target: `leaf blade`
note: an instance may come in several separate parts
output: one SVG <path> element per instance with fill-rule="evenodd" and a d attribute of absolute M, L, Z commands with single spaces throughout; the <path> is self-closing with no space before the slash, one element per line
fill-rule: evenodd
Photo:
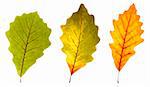
<path fill-rule="evenodd" d="M 134 47 L 138 45 L 139 44 L 144 41 L 141 37 L 140 37 L 143 32 L 144 32 L 141 28 L 142 24 L 143 23 L 139 21 L 140 16 L 136 14 L 137 11 L 134 4 L 132 5 L 131 5 L 129 9 L 122 14 L 119 15 L 119 19 L 117 20 L 113 20 L 114 30 L 115 31 L 111 32 L 111 35 L 114 41 L 115 42 L 110 44 L 110 48 L 112 49 L 112 54 L 114 61 L 115 64 L 117 69 L 119 70 L 117 71 L 121 71 L 121 70 L 125 64 L 126 64 L 130 57 L 134 55 L 135 54 Z"/>
<path fill-rule="evenodd" d="M 98 36 L 98 28 L 95 24 L 94 21 L 94 17 L 93 15 L 89 15 L 86 9 L 83 4 L 81 4 L 79 10 L 77 12 L 73 13 L 73 15 L 68 19 L 67 20 L 66 24 L 61 26 L 63 33 L 63 34 L 60 38 L 64 46 L 62 49 L 62 50 L 67 56 L 66 60 L 68 64 L 70 71 L 71 75 L 72 75 L 81 68 L 85 66 L 86 64 L 87 63 L 92 61 L 93 59 L 92 54 L 96 49 L 96 45 L 100 40 Z"/>
<path fill-rule="evenodd" d="M 51 43 L 50 42 L 48 38 L 51 32 L 51 31 L 39 16 L 37 12 L 32 12 L 34 13 L 24 14 L 22 16 L 18 16 L 14 19 L 16 20 L 10 24 L 10 28 L 9 31 L 6 32 L 6 35 L 10 43 L 9 51 L 13 54 L 13 61 L 16 67 L 18 75 L 21 77 L 22 77 L 27 70 L 36 62 L 36 59 L 40 58 L 43 54 L 44 49 L 48 48 Z M 20 43 L 19 46 L 19 48 L 17 44 Z M 33 31 L 35 32 L 37 33 L 33 33 Z M 31 40 L 35 39 L 34 40 L 34 41 Z M 36 38 L 37 37 L 39 38 Z"/>

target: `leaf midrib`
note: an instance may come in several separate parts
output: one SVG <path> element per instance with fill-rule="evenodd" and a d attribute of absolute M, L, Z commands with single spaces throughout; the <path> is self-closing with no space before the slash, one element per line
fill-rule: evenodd
<path fill-rule="evenodd" d="M 24 54 L 23 55 L 21 64 L 20 77 L 22 77 L 24 65 L 24 62 L 26 55 L 29 42 L 30 34 L 31 36 L 31 30 L 34 22 L 34 18 L 33 16 L 33 20 L 29 29 L 28 22 L 27 24 L 29 32 L 27 38 L 24 50 Z M 26 22 L 27 22 L 27 21 L 26 20 Z"/>
<path fill-rule="evenodd" d="M 77 50 L 75 54 L 74 62 L 71 72 L 71 76 L 74 72 L 74 70 L 76 63 L 79 52 L 79 50 L 80 42 L 82 33 L 81 30 L 83 29 L 82 16 L 82 12 L 80 17 L 79 15 L 81 21 L 80 24 L 80 32 L 78 40 L 80 41 L 78 41 Z"/>
<path fill-rule="evenodd" d="M 126 31 L 125 36 L 123 39 L 123 44 L 121 52 L 121 56 L 119 62 L 119 66 L 118 70 L 120 71 L 121 69 L 121 65 L 123 57 L 123 53 L 125 49 L 125 47 L 124 47 L 127 35 L 128 29 L 130 24 L 132 13 L 129 17 L 128 24 L 125 30 L 126 30 L 125 33 Z"/>

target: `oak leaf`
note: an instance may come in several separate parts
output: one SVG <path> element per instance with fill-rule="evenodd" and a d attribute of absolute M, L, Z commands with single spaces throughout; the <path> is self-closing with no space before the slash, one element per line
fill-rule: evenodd
<path fill-rule="evenodd" d="M 119 15 L 119 19 L 117 20 L 113 20 L 114 29 L 115 30 L 110 32 L 114 42 L 110 44 L 110 47 L 112 51 L 112 55 L 114 60 L 115 65 L 119 72 L 121 71 L 121 70 L 127 62 L 131 56 L 133 56 L 135 53 L 134 48 L 139 44 L 144 41 L 141 37 L 141 35 L 143 32 L 142 28 L 141 30 L 142 22 L 139 21 L 140 17 L 141 16 L 137 15 L 137 11 L 134 4 L 132 5 L 131 5 L 129 9 L 122 14 Z M 119 83 L 119 80 L 118 81 Z"/>
<path fill-rule="evenodd" d="M 92 54 L 96 49 L 96 45 L 100 40 L 98 36 L 98 28 L 95 24 L 94 21 L 94 17 L 93 15 L 89 15 L 86 9 L 83 4 L 81 4 L 79 10 L 77 12 L 73 13 L 73 15 L 67 20 L 66 24 L 61 26 L 63 33 L 63 35 L 61 37 L 61 41 L 63 42 L 64 46 L 62 49 L 62 50 L 67 56 L 66 60 L 70 69 L 71 76 L 77 71 L 81 68 L 85 66 L 87 63 L 92 61 L 93 59 Z M 70 80 L 71 82 L 71 78 L 70 76 Z"/>
<path fill-rule="evenodd" d="M 41 57 L 43 54 L 44 49 L 45 49 L 50 46 L 49 36 L 51 32 L 51 31 L 39 16 L 37 12 L 32 12 L 34 13 L 24 14 L 22 16 L 18 16 L 14 19 L 16 20 L 10 24 L 10 28 L 6 33 L 6 35 L 10 43 L 9 51 L 13 54 L 13 61 L 15 65 L 19 76 L 22 77 L 27 70 L 35 63 L 37 59 Z"/>

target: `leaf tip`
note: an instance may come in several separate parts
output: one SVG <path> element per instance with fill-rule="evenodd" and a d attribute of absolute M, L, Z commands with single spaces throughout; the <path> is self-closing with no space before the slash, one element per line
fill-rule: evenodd
<path fill-rule="evenodd" d="M 80 5 L 80 8 L 85 8 L 84 4 L 82 2 Z"/>
<path fill-rule="evenodd" d="M 78 12 L 82 11 L 80 12 L 84 11 L 82 12 L 86 11 L 87 13 L 87 10 L 85 6 L 83 5 L 85 4 L 81 4 L 78 11 Z"/>
<path fill-rule="evenodd" d="M 134 7 L 135 7 L 135 6 L 134 2 L 131 6 Z"/>
<path fill-rule="evenodd" d="M 129 7 L 129 11 L 134 12 L 136 12 L 136 8 L 134 3 Z"/>

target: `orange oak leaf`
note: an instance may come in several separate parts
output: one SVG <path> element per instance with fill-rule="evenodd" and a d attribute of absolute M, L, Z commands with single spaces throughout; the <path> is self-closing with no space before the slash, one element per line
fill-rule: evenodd
<path fill-rule="evenodd" d="M 115 65 L 119 72 L 120 72 L 123 67 L 127 62 L 131 56 L 133 56 L 135 54 L 134 47 L 138 45 L 139 44 L 144 41 L 141 37 L 141 34 L 145 31 L 141 30 L 142 22 L 139 21 L 140 17 L 140 16 L 136 14 L 137 11 L 134 4 L 132 4 L 129 9 L 122 14 L 119 15 L 119 19 L 117 20 L 113 20 L 114 29 L 115 30 L 110 32 L 114 42 L 110 44 L 110 48 L 112 49 L 112 54 L 114 61 Z"/>

